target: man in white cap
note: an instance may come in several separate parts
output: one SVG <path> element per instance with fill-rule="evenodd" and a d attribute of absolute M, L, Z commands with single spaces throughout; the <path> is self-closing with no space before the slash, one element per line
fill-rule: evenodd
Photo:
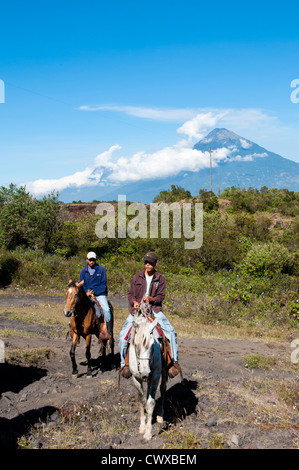
<path fill-rule="evenodd" d="M 112 318 L 111 313 L 107 299 L 108 290 L 107 285 L 107 280 L 106 271 L 104 267 L 96 263 L 96 252 L 89 252 L 87 255 L 87 265 L 81 270 L 80 275 L 80 281 L 84 280 L 83 286 L 86 292 L 88 289 L 92 289 L 103 311 L 104 316 L 106 321 L 107 330 L 110 335 L 112 335 Z M 95 302 L 96 313 L 99 318 L 101 313 L 98 307 Z"/>

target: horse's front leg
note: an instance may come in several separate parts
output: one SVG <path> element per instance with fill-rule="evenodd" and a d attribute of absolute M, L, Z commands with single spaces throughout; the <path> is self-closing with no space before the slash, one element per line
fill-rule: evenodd
<path fill-rule="evenodd" d="M 159 424 L 163 424 L 164 412 L 164 399 L 166 390 L 167 378 L 167 370 L 163 368 L 162 373 L 160 389 L 161 400 L 161 404 L 158 411 L 157 416 L 157 421 Z"/>
<path fill-rule="evenodd" d="M 87 376 L 89 379 L 92 375 L 91 366 L 91 354 L 90 352 L 92 335 L 88 335 L 87 337 L 86 335 L 86 350 L 87 368 Z"/>
<path fill-rule="evenodd" d="M 139 433 L 144 435 L 146 428 L 145 406 L 146 404 L 145 397 L 144 395 L 142 382 L 139 382 L 133 375 L 133 382 L 138 392 L 139 403 L 140 409 L 140 422 Z"/>
<path fill-rule="evenodd" d="M 102 370 L 104 371 L 106 368 L 106 363 L 107 347 L 107 340 L 103 340 L 102 343 Z"/>
<path fill-rule="evenodd" d="M 72 375 L 73 377 L 77 377 L 78 375 L 77 362 L 76 364 L 75 354 L 76 346 L 78 341 L 78 337 L 77 333 L 74 333 L 73 335 L 71 348 L 70 351 L 70 355 L 72 363 Z"/>
<path fill-rule="evenodd" d="M 148 385 L 147 399 L 146 406 L 147 418 L 144 437 L 144 440 L 149 441 L 151 440 L 152 436 L 152 417 L 155 405 L 155 397 L 158 384 L 159 380 L 159 377 L 157 373 L 153 373 L 153 375 L 151 379 L 151 381 Z"/>
<path fill-rule="evenodd" d="M 145 441 L 150 441 L 152 437 L 152 417 L 155 404 L 155 400 L 150 394 L 149 396 L 146 405 L 147 417 L 145 429 L 144 437 L 143 437 Z"/>

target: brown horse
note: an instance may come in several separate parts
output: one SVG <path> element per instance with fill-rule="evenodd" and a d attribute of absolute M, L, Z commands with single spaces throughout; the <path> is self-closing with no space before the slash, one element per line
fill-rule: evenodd
<path fill-rule="evenodd" d="M 107 342 L 109 341 L 111 352 L 112 361 L 114 357 L 114 343 L 113 334 L 111 335 L 107 332 L 106 323 L 103 312 L 100 319 L 97 317 L 94 303 L 97 302 L 95 298 L 92 300 L 86 293 L 83 287 L 84 281 L 77 283 L 71 280 L 70 279 L 66 293 L 66 304 L 64 310 L 64 315 L 71 318 L 70 326 L 71 330 L 72 342 L 70 353 L 73 368 L 72 375 L 77 378 L 78 372 L 75 356 L 75 352 L 78 341 L 81 336 L 86 340 L 87 377 L 91 377 L 91 355 L 90 351 L 92 335 L 96 335 L 101 345 L 102 356 L 105 360 L 106 356 Z M 113 319 L 113 309 L 111 303 L 109 303 Z M 102 310 L 98 303 L 101 313 Z"/>

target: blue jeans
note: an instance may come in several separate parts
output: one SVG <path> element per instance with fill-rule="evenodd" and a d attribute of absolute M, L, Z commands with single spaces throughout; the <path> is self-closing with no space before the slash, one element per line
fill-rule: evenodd
<path fill-rule="evenodd" d="M 109 306 L 106 295 L 99 295 L 101 296 L 96 296 L 96 298 L 98 301 L 103 311 L 104 316 L 106 321 L 107 322 L 111 321 L 111 314 Z M 101 313 L 97 305 L 95 303 L 96 312 L 98 319 L 101 315 Z"/>
<path fill-rule="evenodd" d="M 159 319 L 159 324 L 170 344 L 173 360 L 174 362 L 178 361 L 178 354 L 177 335 L 173 327 L 170 323 L 166 316 L 161 311 L 157 313 L 153 312 L 154 316 Z M 125 338 L 132 324 L 134 316 L 130 314 L 127 318 L 121 331 L 118 340 L 121 363 L 120 365 L 123 366 L 125 365 L 125 358 L 128 346 L 128 342 Z"/>

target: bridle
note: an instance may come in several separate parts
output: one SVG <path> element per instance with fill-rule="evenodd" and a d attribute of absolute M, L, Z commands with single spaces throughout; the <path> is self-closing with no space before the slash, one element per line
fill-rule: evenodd
<path fill-rule="evenodd" d="M 141 357 L 141 356 L 136 354 L 137 364 L 138 370 L 140 373 L 140 366 L 139 361 L 148 361 L 149 363 L 150 368 L 153 362 L 154 356 L 154 344 L 152 344 L 151 349 L 151 351 L 148 357 Z M 142 312 L 141 311 L 142 316 L 146 319 L 147 315 L 146 315 Z M 149 335 L 153 335 L 153 331 L 152 329 L 149 333 Z"/>
<path fill-rule="evenodd" d="M 74 307 L 70 308 L 69 311 L 71 314 L 72 316 L 73 314 L 75 318 L 78 317 L 78 313 L 76 309 L 78 303 L 80 299 L 80 288 L 76 286 L 71 286 L 68 288 L 75 288 L 77 290 L 74 296 L 76 300 L 75 301 Z"/>

